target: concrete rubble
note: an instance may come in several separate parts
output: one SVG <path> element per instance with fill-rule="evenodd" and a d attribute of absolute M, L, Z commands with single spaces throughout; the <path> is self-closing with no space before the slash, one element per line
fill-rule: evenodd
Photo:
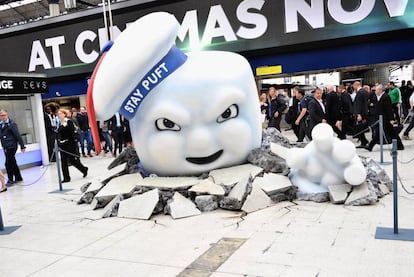
<path fill-rule="evenodd" d="M 131 197 L 121 202 L 120 202 L 118 211 L 117 216 L 120 217 L 140 219 L 149 219 L 153 213 L 155 208 L 159 201 L 159 190 L 156 188 L 149 191 L 136 196 Z"/>
<path fill-rule="evenodd" d="M 201 214 L 201 211 L 197 209 L 196 205 L 190 200 L 179 193 L 175 191 L 173 198 L 170 200 L 165 208 L 166 212 L 172 216 L 172 218 L 176 219 L 193 216 Z"/>
<path fill-rule="evenodd" d="M 114 167 L 126 162 L 126 168 L 120 172 L 113 174 L 109 171 L 82 187 L 83 195 L 77 204 L 90 203 L 91 210 L 105 207 L 103 211 L 103 217 L 115 216 L 140 219 L 150 219 L 152 215 L 163 212 L 169 214 L 175 219 L 198 215 L 202 212 L 209 212 L 219 208 L 250 213 L 265 208 L 282 201 L 304 200 L 318 202 L 325 202 L 329 201 L 334 204 L 357 205 L 366 205 L 375 204 L 377 200 L 392 191 L 392 182 L 380 165 L 371 159 L 360 157 L 368 173 L 365 182 L 358 186 L 343 185 L 329 186 L 328 192 L 309 194 L 298 193 L 298 188 L 292 184 L 287 176 L 289 171 L 284 158 L 271 153 L 271 148 L 280 145 L 291 149 L 292 145 L 280 132 L 270 127 L 262 133 L 264 138 L 261 148 L 253 150 L 248 158 L 251 163 L 213 170 L 200 176 L 186 177 L 160 177 L 153 175 L 144 178 L 138 167 L 129 161 L 138 161 L 135 151 L 131 148 L 122 156 L 110 164 Z"/>

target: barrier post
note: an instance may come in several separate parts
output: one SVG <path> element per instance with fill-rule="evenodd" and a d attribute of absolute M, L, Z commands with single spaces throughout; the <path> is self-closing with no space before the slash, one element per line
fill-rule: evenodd
<path fill-rule="evenodd" d="M 62 188 L 62 181 L 60 167 L 60 161 L 59 150 L 57 140 L 55 140 L 54 149 L 56 159 L 57 173 L 58 175 L 59 189 L 60 191 L 64 190 Z"/>
<path fill-rule="evenodd" d="M 383 138 L 384 134 L 383 129 L 383 115 L 379 115 L 379 134 L 380 150 L 380 163 L 382 164 L 384 163 L 383 156 Z"/>
<path fill-rule="evenodd" d="M 3 218 L 2 220 L 1 206 L 0 209 L 0 231 L 3 231 L 4 229 Z"/>
<path fill-rule="evenodd" d="M 410 241 L 414 241 L 414 229 L 399 229 L 398 226 L 398 181 L 397 158 L 397 140 L 393 138 L 392 143 L 392 150 L 391 154 L 393 159 L 393 208 L 394 224 L 393 228 L 377 227 L 375 235 L 375 239 L 384 239 L 397 240 Z"/>

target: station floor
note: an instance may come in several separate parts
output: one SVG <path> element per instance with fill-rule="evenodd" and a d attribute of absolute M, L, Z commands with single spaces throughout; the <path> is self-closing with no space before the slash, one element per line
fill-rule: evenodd
<path fill-rule="evenodd" d="M 56 163 L 43 167 L 33 167 L 22 171 L 24 182 L 10 187 L 7 192 L 0 194 L 0 204 L 5 231 L 0 232 L 0 276 L 192 276 L 236 277 L 247 276 L 414 276 L 414 241 L 395 240 L 399 235 L 391 235 L 391 239 L 375 239 L 377 227 L 393 228 L 393 197 L 390 193 L 374 205 L 356 207 L 304 201 L 282 202 L 268 208 L 246 215 L 237 212 L 220 210 L 203 213 L 198 216 L 175 220 L 168 215 L 157 215 L 148 220 L 139 220 L 114 217 L 101 219 L 102 210 L 92 210 L 90 205 L 77 205 L 81 185 L 99 175 L 114 158 L 100 156 L 91 158 L 82 158 L 82 162 L 89 167 L 89 176 L 84 179 L 78 171 L 71 167 L 72 182 L 63 184 L 63 192 L 59 191 Z M 402 181 L 398 185 L 398 229 L 414 231 L 414 141 L 404 141 L 406 149 L 398 152 L 398 171 Z M 377 145 L 372 153 L 358 148 L 358 153 L 379 161 L 381 156 Z M 383 161 L 391 162 L 390 146 L 385 146 Z M 392 179 L 392 164 L 382 165 Z M 284 131 L 286 135 L 293 139 L 292 131 Z"/>

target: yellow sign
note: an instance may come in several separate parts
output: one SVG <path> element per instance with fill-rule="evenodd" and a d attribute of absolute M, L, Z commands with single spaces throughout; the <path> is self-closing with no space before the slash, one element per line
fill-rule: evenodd
<path fill-rule="evenodd" d="M 281 74 L 282 72 L 282 67 L 281 65 L 277 65 L 275 66 L 271 66 L 257 67 L 256 70 L 256 76 L 260 76 L 276 74 Z"/>

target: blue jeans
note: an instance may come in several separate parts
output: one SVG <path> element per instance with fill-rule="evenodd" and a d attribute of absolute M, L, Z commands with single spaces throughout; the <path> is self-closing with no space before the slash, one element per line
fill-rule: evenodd
<path fill-rule="evenodd" d="M 84 145 L 85 139 L 87 142 L 87 154 L 91 154 L 90 153 L 92 149 L 92 145 L 93 145 L 91 134 L 89 129 L 85 131 L 81 131 L 81 136 L 80 143 L 82 156 L 83 155 L 85 154 Z"/>
<path fill-rule="evenodd" d="M 102 131 L 102 136 L 104 137 L 105 143 L 104 148 L 103 148 L 105 152 L 108 151 L 108 147 L 109 149 L 109 151 L 112 152 L 112 140 L 108 132 L 109 131 Z"/>

